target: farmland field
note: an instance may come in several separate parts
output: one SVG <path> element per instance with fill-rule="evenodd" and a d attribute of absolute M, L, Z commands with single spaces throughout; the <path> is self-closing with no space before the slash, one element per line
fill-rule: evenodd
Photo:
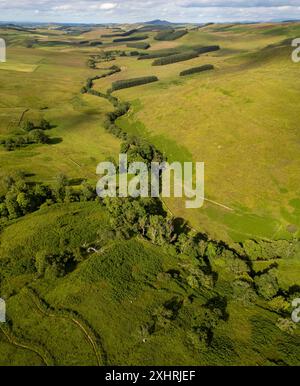
<path fill-rule="evenodd" d="M 292 301 L 300 296 L 300 153 L 299 110 L 300 91 L 299 64 L 293 63 L 291 41 L 300 35 L 300 22 L 276 23 L 188 25 L 173 26 L 174 30 L 160 31 L 156 25 L 85 26 L 25 27 L 0 26 L 0 36 L 7 42 L 7 63 L 0 63 L 0 296 L 6 301 L 7 322 L 0 325 L 0 366 L 201 365 L 292 365 L 300 365 L 300 328 L 291 319 Z M 95 191 L 97 181 L 96 168 L 100 161 L 117 160 L 121 148 L 135 161 L 164 159 L 170 162 L 205 162 L 205 200 L 202 209 L 186 209 L 184 198 L 130 199 L 98 198 Z M 196 72 L 195 68 L 212 64 L 209 71 Z M 192 74 L 180 76 L 186 70 Z"/>

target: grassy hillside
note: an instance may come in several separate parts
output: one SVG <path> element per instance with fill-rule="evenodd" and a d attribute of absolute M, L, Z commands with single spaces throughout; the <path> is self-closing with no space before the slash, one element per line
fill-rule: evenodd
<path fill-rule="evenodd" d="M 7 298 L 9 325 L 1 327 L 1 364 L 15 365 L 19 364 L 100 365 L 106 364 L 123 365 L 143 364 L 148 365 L 257 365 L 267 365 L 277 363 L 296 365 L 299 357 L 298 332 L 292 336 L 280 330 L 276 324 L 279 315 L 268 309 L 268 305 L 258 298 L 252 303 L 236 294 L 236 288 L 229 283 L 235 281 L 237 277 L 231 267 L 232 256 L 210 258 L 213 271 L 217 273 L 218 279 L 212 289 L 208 283 L 198 286 L 197 282 L 201 261 L 183 254 L 178 255 L 172 247 L 161 248 L 139 238 L 126 241 L 109 237 L 109 241 L 103 238 L 107 221 L 105 213 L 96 204 L 61 206 L 41 211 L 27 217 L 8 227 L 1 236 L 1 259 L 10 257 L 5 267 L 14 267 L 14 278 L 8 273 L 1 286 L 1 292 Z M 54 253 L 60 250 L 62 243 L 73 249 L 92 240 L 105 243 L 105 247 L 96 253 L 91 252 L 73 271 L 61 278 L 50 277 L 38 278 L 35 272 L 16 274 L 16 265 L 34 255 L 42 248 Z M 205 318 L 203 311 L 212 309 L 221 313 L 214 328 L 212 343 L 208 346 L 201 341 L 201 324 Z M 19 235 L 19 239 L 12 241 L 12 235 Z M 22 250 L 16 248 L 16 244 L 24 246 Z"/>

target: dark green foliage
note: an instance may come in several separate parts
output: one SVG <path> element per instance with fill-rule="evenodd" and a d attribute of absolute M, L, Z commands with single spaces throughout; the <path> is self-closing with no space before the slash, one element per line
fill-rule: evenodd
<path fill-rule="evenodd" d="M 23 174 L 18 174 L 14 176 L 7 176 L 0 181 L 1 185 L 0 206 L 0 219 L 15 219 L 37 210 L 44 204 L 46 205 L 50 205 L 56 202 L 65 203 L 84 201 L 94 201 L 96 198 L 96 193 L 94 188 L 85 181 L 82 184 L 76 191 L 71 187 L 68 178 L 62 174 L 57 177 L 54 187 L 39 184 L 27 183 Z"/>
<path fill-rule="evenodd" d="M 35 261 L 35 266 L 38 273 L 39 277 L 55 278 L 64 276 L 68 273 L 72 271 L 76 266 L 76 258 L 72 252 L 66 251 L 56 255 L 50 254 L 44 251 L 40 251 L 36 256 Z"/>
<path fill-rule="evenodd" d="M 108 71 L 107 73 L 100 75 L 95 76 L 87 79 L 86 84 L 83 88 L 82 86 L 81 92 L 82 94 L 87 93 L 89 93 L 96 96 L 106 97 L 106 94 L 103 94 L 92 89 L 94 84 L 93 85 L 94 80 L 98 80 L 112 75 L 121 71 L 121 70 L 118 66 L 114 65 L 107 69 Z"/>
<path fill-rule="evenodd" d="M 150 83 L 158 81 L 158 78 L 155 76 L 148 76 L 146 77 L 136 78 L 124 80 L 117 81 L 112 84 L 112 90 L 114 91 L 122 89 L 127 88 L 133 87 Z"/>
<path fill-rule="evenodd" d="M 201 46 L 197 47 L 197 46 L 192 47 L 192 49 L 198 53 L 199 55 L 205 53 L 216 51 L 220 50 L 220 46 L 216 45 L 212 46 Z"/>
<path fill-rule="evenodd" d="M 25 121 L 22 127 L 24 131 L 30 132 L 31 131 L 35 129 L 35 126 L 33 122 L 29 121 Z"/>
<path fill-rule="evenodd" d="M 122 38 L 118 38 L 113 40 L 114 43 L 121 43 L 125 42 L 138 41 L 148 39 L 149 36 L 147 35 L 144 35 L 140 36 L 130 37 Z"/>
<path fill-rule="evenodd" d="M 139 60 L 154 59 L 158 58 L 165 57 L 181 53 L 177 50 L 159 50 L 161 51 L 154 52 L 150 54 L 149 53 L 145 54 L 144 54 L 137 59 Z"/>
<path fill-rule="evenodd" d="M 189 60 L 198 57 L 198 53 L 197 53 L 193 51 L 188 51 L 188 52 L 169 56 L 160 58 L 155 60 L 152 64 L 153 66 L 157 66 L 166 65 L 174 63 Z"/>
<path fill-rule="evenodd" d="M 25 121 L 22 126 L 22 129 L 28 134 L 20 135 L 20 134 L 13 137 L 10 137 L 0 142 L 8 151 L 12 151 L 16 149 L 28 146 L 28 145 L 37 143 L 44 144 L 49 142 L 49 137 L 44 131 L 51 129 L 51 124 L 47 120 L 43 119 L 37 124 L 30 121 Z"/>
<path fill-rule="evenodd" d="M 150 44 L 145 42 L 138 42 L 136 43 L 131 43 L 127 44 L 127 47 L 131 48 L 142 49 L 146 50 L 146 49 L 150 48 Z"/>
<path fill-rule="evenodd" d="M 256 276 L 254 281 L 257 289 L 258 294 L 264 298 L 264 299 L 269 300 L 276 296 L 278 292 L 279 288 L 277 277 L 277 270 L 275 269 L 271 269 L 271 270 L 258 276 Z"/>
<path fill-rule="evenodd" d="M 162 31 L 157 34 L 155 38 L 156 40 L 163 41 L 172 41 L 178 39 L 182 37 L 188 33 L 187 30 L 176 30 L 178 31 L 172 30 L 168 30 L 166 31 Z"/>
<path fill-rule="evenodd" d="M 292 256 L 295 252 L 297 245 L 297 241 L 293 241 L 281 240 L 269 242 L 261 240 L 260 241 L 248 240 L 243 245 L 246 254 L 252 261 L 259 260 L 266 260 L 264 261 L 282 258 L 288 258 Z"/>
<path fill-rule="evenodd" d="M 22 129 L 27 132 L 30 132 L 36 129 L 45 130 L 49 130 L 51 129 L 51 125 L 47 120 L 43 119 L 37 124 L 36 124 L 30 121 L 25 121 L 22 126 Z"/>
<path fill-rule="evenodd" d="M 185 70 L 180 73 L 180 76 L 184 76 L 192 74 L 199 73 L 210 70 L 213 70 L 214 68 L 214 66 L 209 64 L 201 66 L 198 67 L 195 67 Z"/>

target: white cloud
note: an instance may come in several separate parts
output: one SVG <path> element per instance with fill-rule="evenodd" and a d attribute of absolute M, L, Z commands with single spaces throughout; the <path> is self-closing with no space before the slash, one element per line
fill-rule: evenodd
<path fill-rule="evenodd" d="M 116 8 L 117 4 L 115 3 L 104 3 L 100 5 L 100 9 L 106 10 L 110 10 Z"/>

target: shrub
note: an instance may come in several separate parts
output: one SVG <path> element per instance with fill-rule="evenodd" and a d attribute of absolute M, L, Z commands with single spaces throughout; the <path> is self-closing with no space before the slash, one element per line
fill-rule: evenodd
<path fill-rule="evenodd" d="M 202 72 L 215 69 L 214 68 L 214 66 L 210 64 L 209 64 L 198 67 L 195 67 L 185 70 L 180 73 L 180 76 L 184 76 L 188 75 Z"/>
<path fill-rule="evenodd" d="M 30 132 L 31 131 L 35 129 L 35 126 L 33 122 L 29 121 L 25 121 L 22 127 L 24 131 Z"/>
<path fill-rule="evenodd" d="M 30 141 L 34 143 L 40 143 L 45 144 L 49 142 L 49 137 L 45 134 L 43 130 L 39 129 L 35 129 L 30 132 L 28 136 Z"/>
<path fill-rule="evenodd" d="M 149 76 L 147 77 L 136 78 L 130 79 L 117 81 L 112 84 L 112 90 L 114 91 L 126 88 L 137 86 L 149 83 L 158 81 L 158 78 L 155 76 Z"/>
<path fill-rule="evenodd" d="M 166 65 L 183 61 L 189 60 L 197 57 L 198 55 L 198 53 L 193 51 L 187 51 L 189 52 L 173 55 L 169 56 L 160 58 L 155 60 L 152 64 L 153 66 L 157 66 Z"/>
<path fill-rule="evenodd" d="M 179 31 L 171 30 L 166 30 L 168 31 L 163 31 L 158 33 L 155 38 L 155 40 L 164 41 L 172 41 L 180 38 L 188 33 L 187 30 L 177 30 Z"/>

